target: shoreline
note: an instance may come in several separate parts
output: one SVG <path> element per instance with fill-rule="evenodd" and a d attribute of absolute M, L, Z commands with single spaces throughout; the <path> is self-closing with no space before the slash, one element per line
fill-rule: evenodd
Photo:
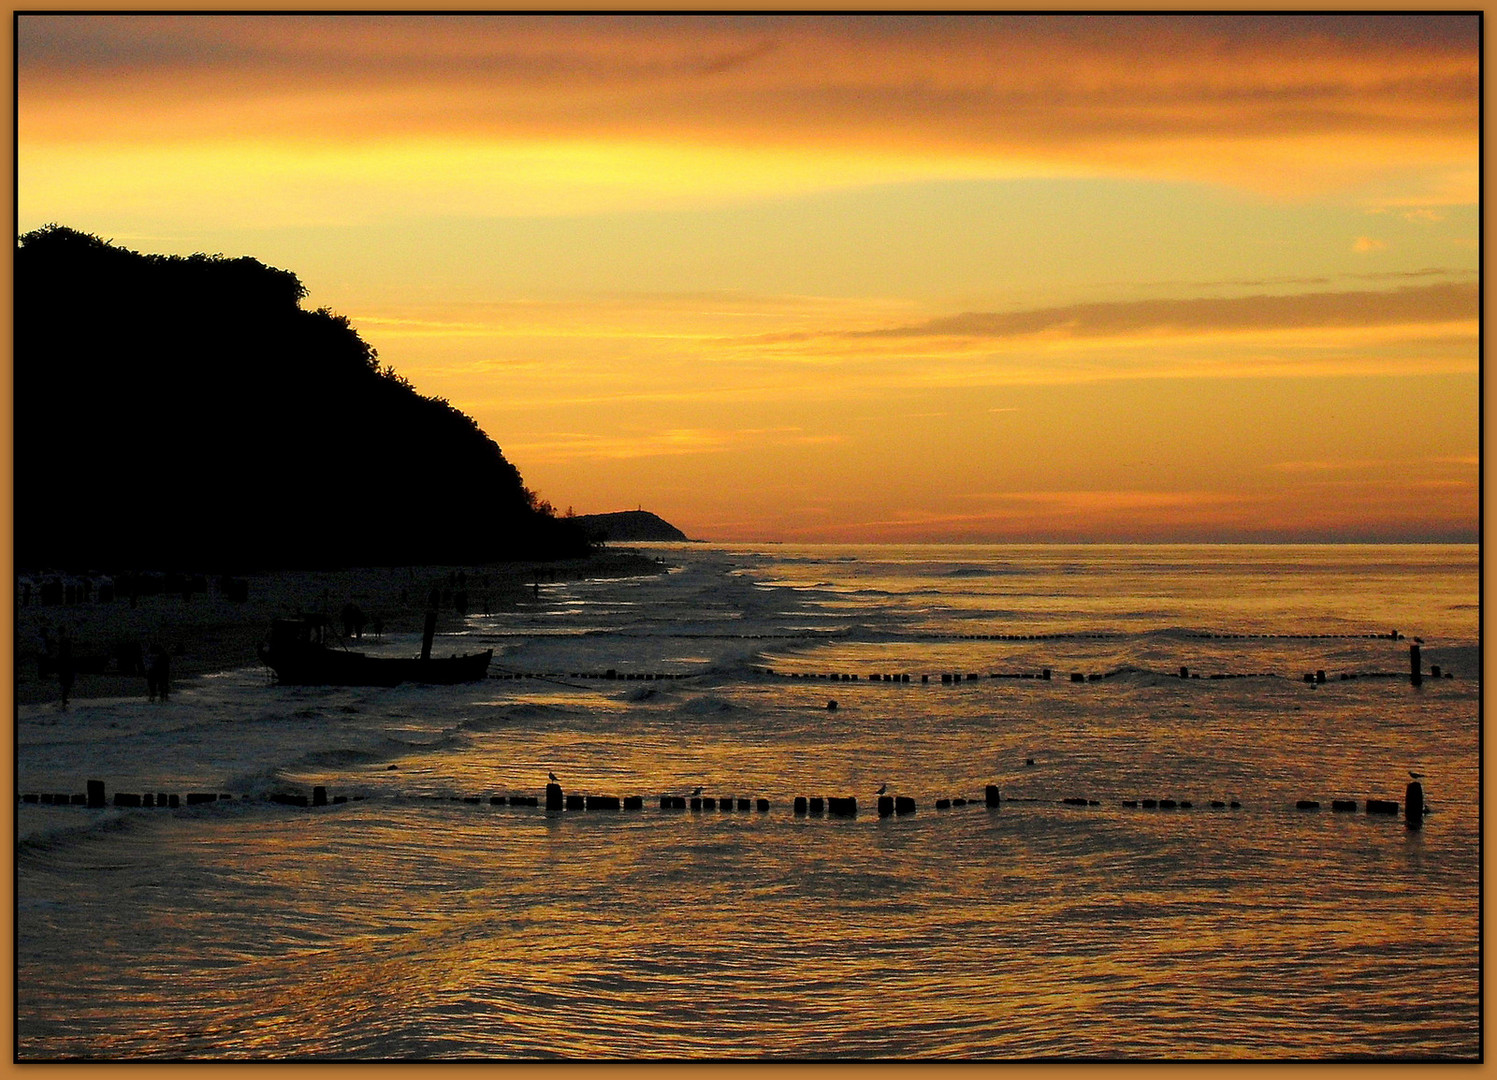
<path fill-rule="evenodd" d="M 329 614 L 340 630 L 343 605 L 356 604 L 369 618 L 379 617 L 385 634 L 419 634 L 432 590 L 441 594 L 437 634 L 450 633 L 463 623 L 452 594 L 465 590 L 469 615 L 512 611 L 540 585 L 566 581 L 628 577 L 667 572 L 669 565 L 636 549 L 618 548 L 580 558 L 547 563 L 534 562 L 271 571 L 241 576 L 249 587 L 242 601 L 223 596 L 211 579 L 207 593 L 164 593 L 100 602 L 16 605 L 13 693 L 15 706 L 61 704 L 61 691 L 56 675 L 41 676 L 39 663 L 47 654 L 46 642 L 66 633 L 72 641 L 78 670 L 69 696 L 72 703 L 97 698 L 146 697 L 145 676 L 120 672 L 116 651 L 134 644 L 144 651 L 159 642 L 170 656 L 170 684 L 174 689 L 187 679 L 259 663 L 255 647 L 265 639 L 272 618 L 317 612 Z"/>

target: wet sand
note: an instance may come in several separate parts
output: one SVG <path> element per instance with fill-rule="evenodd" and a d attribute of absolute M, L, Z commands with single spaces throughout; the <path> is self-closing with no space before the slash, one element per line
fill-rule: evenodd
<path fill-rule="evenodd" d="M 271 619 L 301 613 L 327 613 L 341 631 L 341 609 L 349 603 L 382 620 L 384 634 L 420 633 L 430 592 L 434 587 L 447 593 L 439 610 L 438 635 L 456 629 L 462 618 L 452 606 L 453 575 L 466 574 L 467 610 L 469 614 L 510 610 L 533 593 L 534 582 L 620 577 L 663 572 L 667 567 L 655 556 L 623 548 L 604 551 L 588 558 L 547 563 L 521 563 L 462 566 L 387 567 L 271 572 L 242 576 L 248 584 L 247 600 L 237 602 L 220 593 L 215 575 L 209 575 L 207 593 L 139 595 L 134 604 L 122 595 L 109 602 L 44 605 L 35 602 L 16 608 L 15 700 L 19 705 L 61 701 L 57 677 L 38 674 L 46 639 L 68 634 L 81 667 L 90 656 L 109 656 L 102 672 L 78 671 L 71 692 L 71 699 L 147 695 L 144 676 L 119 674 L 113 654 L 117 646 L 135 641 L 144 652 L 157 642 L 170 654 L 171 684 L 203 674 L 257 664 L 256 646 L 265 639 Z M 368 623 L 363 634 L 373 636 Z"/>

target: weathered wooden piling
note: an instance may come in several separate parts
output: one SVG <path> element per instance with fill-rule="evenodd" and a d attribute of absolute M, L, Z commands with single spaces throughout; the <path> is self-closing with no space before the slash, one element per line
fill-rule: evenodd
<path fill-rule="evenodd" d="M 1397 816 L 1399 809 L 1399 803 L 1394 800 L 1368 799 L 1365 805 L 1365 813 L 1370 814 L 1376 814 Z"/>
<path fill-rule="evenodd" d="M 584 810 L 586 807 L 586 796 L 579 794 L 567 794 L 565 797 L 565 809 L 569 811 L 578 810 Z"/>
<path fill-rule="evenodd" d="M 824 797 L 810 797 L 808 804 L 808 811 L 811 816 L 819 816 L 823 814 L 825 810 L 825 802 Z"/>
<path fill-rule="evenodd" d="M 895 813 L 899 815 L 907 814 L 915 812 L 916 804 L 913 797 L 903 796 L 895 796 Z"/>
<path fill-rule="evenodd" d="M 1179 670 L 1179 677 L 1186 680 L 1189 676 L 1188 666 L 1182 665 Z"/>
<path fill-rule="evenodd" d="M 1174 809 L 1177 805 L 1176 801 L 1172 799 L 1160 799 L 1157 806 L 1161 809 Z"/>
<path fill-rule="evenodd" d="M 999 807 L 1001 800 L 1000 791 L 998 785 L 986 785 L 985 790 L 985 803 L 987 807 Z"/>
<path fill-rule="evenodd" d="M 1080 672 L 1072 672 L 1070 675 L 1070 681 L 1074 683 L 1081 683 L 1086 681 L 1085 674 Z"/>
<path fill-rule="evenodd" d="M 505 805 L 507 800 L 505 796 L 494 795 L 490 797 L 489 801 L 490 805 Z"/>
<path fill-rule="evenodd" d="M 756 804 L 756 811 L 762 813 L 767 813 L 770 808 L 770 804 L 768 798 L 758 798 Z"/>
<path fill-rule="evenodd" d="M 642 810 L 643 804 L 643 796 L 626 796 L 623 800 L 623 810 Z"/>
<path fill-rule="evenodd" d="M 1358 809 L 1356 800 L 1345 800 L 1337 799 L 1332 801 L 1332 808 L 1333 812 L 1354 812 Z"/>
<path fill-rule="evenodd" d="M 936 800 L 935 805 L 936 809 L 940 810 L 949 809 L 951 805 L 951 800 L 948 798 L 941 798 Z"/>
<path fill-rule="evenodd" d="M 620 800 L 618 796 L 600 795 L 586 795 L 583 807 L 587 810 L 611 810 L 616 811 L 620 809 Z"/>
<path fill-rule="evenodd" d="M 1320 809 L 1320 803 L 1315 800 L 1302 799 L 1297 801 L 1296 808 L 1302 810 L 1316 810 Z"/>
<path fill-rule="evenodd" d="M 103 808 L 105 804 L 105 786 L 102 780 L 88 780 L 86 784 L 87 792 L 87 806 L 94 809 Z"/>
<path fill-rule="evenodd" d="M 715 797 L 707 797 L 703 796 L 701 800 L 703 810 L 715 810 L 717 807 L 717 801 Z"/>
<path fill-rule="evenodd" d="M 437 612 L 433 609 L 428 609 L 425 614 L 422 639 L 421 657 L 422 661 L 430 661 L 432 645 L 437 619 Z"/>
<path fill-rule="evenodd" d="M 1318 669 L 1315 674 L 1315 680 L 1317 684 L 1324 684 L 1326 681 L 1326 672 L 1322 669 Z"/>
<path fill-rule="evenodd" d="M 1050 668 L 1043 668 L 1041 675 L 1043 680 L 1050 681 L 1052 676 L 1052 672 Z"/>
<path fill-rule="evenodd" d="M 1142 799 L 1141 804 L 1142 808 L 1157 808 L 1158 804 L 1158 801 L 1154 799 Z"/>
<path fill-rule="evenodd" d="M 703 799 L 700 797 L 690 797 L 690 810 L 697 812 L 700 812 L 703 808 Z"/>
<path fill-rule="evenodd" d="M 1417 686 L 1422 684 L 1422 676 L 1420 652 L 1420 647 L 1416 643 L 1409 646 L 1410 664 L 1410 676 L 1411 684 Z"/>
<path fill-rule="evenodd" d="M 827 808 L 830 815 L 841 817 L 851 817 L 856 815 L 857 809 L 856 797 L 828 797 L 827 802 Z"/>
<path fill-rule="evenodd" d="M 797 816 L 804 816 L 807 812 L 807 808 L 808 802 L 806 797 L 802 796 L 796 796 L 793 802 L 793 813 Z"/>
<path fill-rule="evenodd" d="M 1422 828 L 1423 810 L 1424 811 L 1422 786 L 1418 780 L 1414 780 L 1407 784 L 1405 802 L 1405 824 L 1408 829 L 1415 830 Z"/>
<path fill-rule="evenodd" d="M 548 783 L 545 790 L 546 806 L 547 811 L 561 811 L 565 804 L 565 797 L 562 788 L 559 783 Z"/>
<path fill-rule="evenodd" d="M 343 804 L 348 801 L 348 797 L 343 795 L 333 796 L 332 802 L 334 805 Z"/>
<path fill-rule="evenodd" d="M 326 787 L 318 785 L 313 787 L 312 802 L 312 806 L 326 806 L 328 802 L 327 792 Z"/>
<path fill-rule="evenodd" d="M 1435 679 L 1440 679 L 1442 676 L 1442 669 L 1440 665 L 1431 665 L 1431 677 Z"/>
<path fill-rule="evenodd" d="M 958 807 L 966 805 L 968 801 L 965 797 L 956 797 L 952 799 L 952 807 Z"/>
<path fill-rule="evenodd" d="M 877 812 L 880 817 L 886 817 L 892 815 L 894 811 L 894 797 L 889 795 L 880 795 L 877 800 Z"/>
<path fill-rule="evenodd" d="M 747 812 L 751 810 L 752 802 L 750 798 L 739 798 L 737 801 L 737 809 L 741 812 Z"/>
<path fill-rule="evenodd" d="M 216 802 L 218 797 L 216 793 L 194 792 L 189 792 L 186 796 L 186 804 L 190 806 L 209 803 Z"/>

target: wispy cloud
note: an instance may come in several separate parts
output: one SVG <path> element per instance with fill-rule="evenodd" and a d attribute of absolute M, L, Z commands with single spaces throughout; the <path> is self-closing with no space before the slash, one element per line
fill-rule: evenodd
<path fill-rule="evenodd" d="M 703 428 L 677 428 L 632 434 L 558 433 L 541 440 L 515 442 L 506 445 L 506 450 L 534 463 L 547 464 L 588 460 L 621 460 L 714 454 L 738 450 L 748 446 L 835 444 L 842 441 L 842 436 L 835 434 L 809 434 L 799 427 L 723 429 Z"/>
<path fill-rule="evenodd" d="M 911 324 L 872 329 L 830 331 L 824 334 L 768 335 L 754 340 L 767 344 L 804 341 L 820 336 L 848 339 L 914 339 L 947 338 L 998 340 L 1046 335 L 1067 338 L 1088 338 L 1159 334 L 1216 333 L 1242 331 L 1460 323 L 1475 320 L 1479 313 L 1479 294 L 1475 285 L 1450 283 L 1377 291 L 1330 292 L 1219 298 L 1188 298 L 1086 303 L 1009 312 L 969 312 Z"/>

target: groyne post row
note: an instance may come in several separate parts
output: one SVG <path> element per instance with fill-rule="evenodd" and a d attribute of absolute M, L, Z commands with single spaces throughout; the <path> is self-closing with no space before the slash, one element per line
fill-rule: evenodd
<path fill-rule="evenodd" d="M 566 794 L 559 783 L 547 784 L 543 804 L 548 811 L 643 811 L 644 796 Z M 659 795 L 659 808 L 663 811 L 677 810 L 769 813 L 772 803 L 765 797 Z M 155 792 L 135 793 L 114 792 L 112 806 L 123 808 L 175 808 L 234 801 L 232 793 L 190 792 L 185 795 Z M 25 793 L 17 796 L 20 803 L 104 809 L 107 805 L 104 781 L 88 780 L 85 793 Z M 856 796 L 795 796 L 791 807 L 795 816 L 857 817 L 858 807 Z M 277 791 L 265 797 L 268 803 L 300 807 L 320 807 L 364 800 L 363 795 L 329 797 L 325 786 L 316 785 L 310 795 Z M 1419 829 L 1427 812 L 1419 780 L 1407 784 L 1403 809 L 1407 828 Z M 879 818 L 916 813 L 916 799 L 879 793 L 875 800 Z M 1120 799 L 1120 807 L 1131 809 L 1188 810 L 1194 807 L 1193 801 L 1168 798 Z M 1100 807 L 1102 801 L 1081 796 L 1058 799 L 1008 798 L 1008 802 L 1056 804 L 1083 807 Z M 533 795 L 492 796 L 487 801 L 491 806 L 539 807 L 543 800 Z M 1397 816 L 1400 808 L 1398 801 L 1368 798 L 1363 803 L 1367 815 Z M 1005 802 L 997 785 L 986 785 L 983 802 L 988 809 L 998 808 Z M 935 809 L 944 810 L 969 804 L 966 797 L 936 798 Z M 1332 812 L 1357 812 L 1357 799 L 1332 799 Z M 1319 811 L 1322 803 L 1316 799 L 1297 800 L 1296 810 Z M 1211 809 L 1241 809 L 1240 801 L 1210 800 Z M 482 796 L 449 796 L 447 800 L 480 805 Z M 436 801 L 442 796 L 425 796 Z"/>
<path fill-rule="evenodd" d="M 878 672 L 861 674 L 853 672 L 825 673 L 781 672 L 769 667 L 751 669 L 757 673 L 795 680 L 816 680 L 836 682 L 856 682 L 864 679 L 871 683 L 911 684 L 917 677 L 920 684 L 929 685 L 934 679 L 947 686 L 974 682 L 984 679 L 1035 680 L 1052 681 L 1052 668 L 1046 667 L 1037 672 L 990 672 L 985 675 L 977 672 L 944 672 L 936 674 L 921 674 Z M 1069 681 L 1073 683 L 1093 682 L 1116 677 L 1122 671 L 1110 671 L 1101 673 L 1069 672 Z M 1410 645 L 1410 682 L 1417 686 L 1422 684 L 1420 646 Z M 1402 678 L 1399 672 L 1340 672 L 1337 681 L 1348 681 L 1363 678 Z M 1205 677 L 1210 680 L 1249 678 L 1283 678 L 1275 673 L 1214 673 Z M 1324 668 L 1302 675 L 1306 684 L 1323 685 L 1330 679 Z M 1429 672 L 1432 679 L 1454 679 L 1454 674 L 1434 664 Z M 1188 665 L 1179 665 L 1178 679 L 1203 679 L 1201 673 L 1191 671 Z M 1160 675 L 1165 679 L 1176 676 Z"/>

